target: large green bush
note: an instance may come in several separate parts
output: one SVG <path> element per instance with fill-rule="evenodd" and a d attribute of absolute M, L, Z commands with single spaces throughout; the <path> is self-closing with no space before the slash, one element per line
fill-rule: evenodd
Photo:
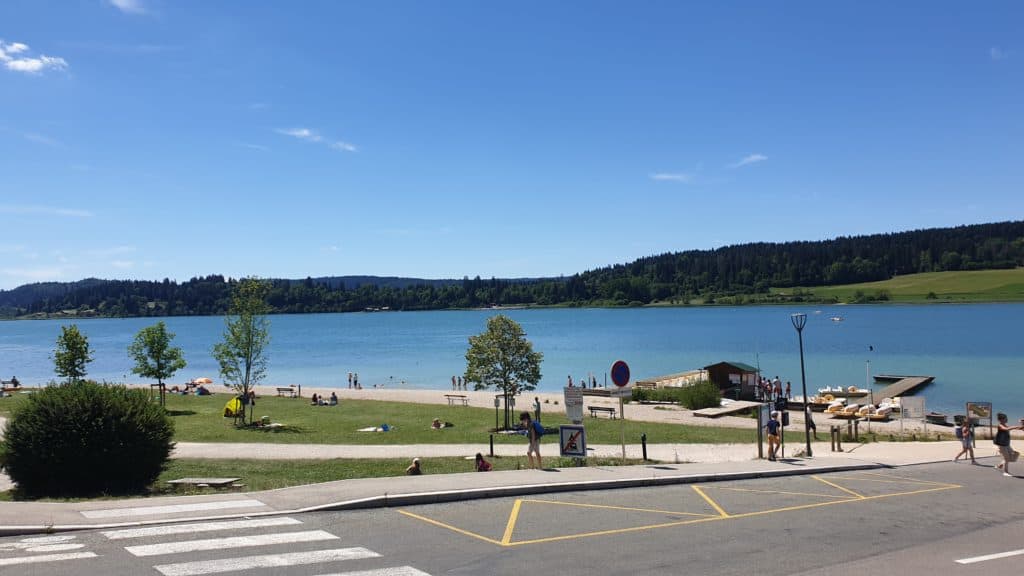
<path fill-rule="evenodd" d="M 52 385 L 34 394 L 15 410 L 7 424 L 0 452 L 6 472 L 26 496 L 84 496 L 102 494 L 123 494 L 137 492 L 148 486 L 159 476 L 173 447 L 173 424 L 163 408 L 151 402 L 144 391 L 83 381 L 69 384 Z"/>
<path fill-rule="evenodd" d="M 654 389 L 634 388 L 632 394 L 633 400 L 644 402 L 666 402 L 680 404 L 692 410 L 719 406 L 721 401 L 721 394 L 717 385 L 707 381 L 703 381 L 691 386 L 662 388 Z"/>

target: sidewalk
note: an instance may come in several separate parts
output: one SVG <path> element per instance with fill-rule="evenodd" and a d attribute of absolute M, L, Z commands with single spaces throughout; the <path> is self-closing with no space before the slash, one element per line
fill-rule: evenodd
<path fill-rule="evenodd" d="M 648 445 L 648 456 L 664 463 L 617 467 L 596 467 L 508 471 L 347 480 L 251 493 L 214 493 L 203 495 L 62 503 L 0 502 L 0 535 L 22 534 L 95 528 L 127 527 L 187 520 L 192 521 L 300 513 L 310 511 L 399 506 L 504 496 L 729 480 L 899 466 L 947 461 L 958 451 L 959 443 L 954 442 L 848 444 L 849 452 L 833 453 L 825 443 L 814 444 L 815 459 L 797 458 L 774 462 L 756 459 L 756 445 Z M 488 450 L 474 445 L 359 446 L 316 446 L 317 457 L 305 452 L 306 446 L 286 445 L 241 445 L 247 457 L 278 458 L 277 449 L 306 458 L 362 457 L 370 450 L 376 458 L 384 447 L 390 456 L 418 456 L 425 459 L 445 455 L 465 456 Z M 202 445 L 182 443 L 177 456 L 199 457 L 208 452 L 223 456 L 224 445 Z M 596 454 L 621 455 L 621 446 L 594 446 Z M 641 446 L 627 444 L 627 455 L 639 459 Z M 520 454 L 522 446 L 503 446 L 499 453 Z M 978 457 L 995 455 L 979 445 Z"/>

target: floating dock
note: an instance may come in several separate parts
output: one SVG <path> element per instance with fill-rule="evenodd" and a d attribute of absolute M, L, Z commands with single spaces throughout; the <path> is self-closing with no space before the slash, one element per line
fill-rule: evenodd
<path fill-rule="evenodd" d="M 916 376 L 888 375 L 880 374 L 873 377 L 875 381 L 882 382 L 891 382 L 893 383 L 881 390 L 874 393 L 877 398 L 894 398 L 905 395 L 933 382 L 936 377 L 930 376 Z"/>

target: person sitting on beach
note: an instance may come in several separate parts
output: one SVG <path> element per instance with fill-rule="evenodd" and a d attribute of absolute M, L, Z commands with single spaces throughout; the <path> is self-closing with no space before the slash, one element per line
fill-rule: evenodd
<path fill-rule="evenodd" d="M 477 453 L 475 456 L 475 466 L 477 472 L 484 472 L 491 471 L 492 466 L 489 462 L 485 460 L 481 453 Z"/>
<path fill-rule="evenodd" d="M 200 396 L 211 395 L 211 392 L 202 385 L 199 385 L 196 389 L 195 391 L 195 395 Z"/>
<path fill-rule="evenodd" d="M 334 406 L 338 405 L 338 398 L 335 392 L 332 391 L 331 396 L 329 401 L 329 405 Z"/>
<path fill-rule="evenodd" d="M 441 429 L 444 427 L 440 419 L 438 418 L 434 418 L 431 424 L 431 428 L 437 430 Z"/>
<path fill-rule="evenodd" d="M 314 393 L 311 398 L 311 406 L 315 406 L 319 405 L 319 399 L 318 394 Z"/>
<path fill-rule="evenodd" d="M 16 388 L 20 387 L 20 383 L 16 376 L 12 376 L 12 378 L 10 381 L 11 386 L 15 388 Z"/>
<path fill-rule="evenodd" d="M 411 465 L 406 469 L 406 475 L 422 475 L 421 462 L 419 458 L 414 458 Z"/>

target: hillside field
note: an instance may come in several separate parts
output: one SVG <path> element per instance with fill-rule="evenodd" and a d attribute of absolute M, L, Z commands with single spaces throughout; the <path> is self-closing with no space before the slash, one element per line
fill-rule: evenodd
<path fill-rule="evenodd" d="M 836 286 L 820 286 L 803 288 L 803 292 L 809 292 L 819 298 L 835 298 L 840 302 L 853 302 L 858 300 L 858 291 L 869 297 L 873 297 L 884 291 L 888 293 L 891 302 L 1009 302 L 1024 301 L 1024 268 L 1004 270 L 960 271 L 926 273 L 898 276 L 889 280 Z M 786 294 L 793 293 L 793 288 L 772 289 L 772 293 Z"/>

